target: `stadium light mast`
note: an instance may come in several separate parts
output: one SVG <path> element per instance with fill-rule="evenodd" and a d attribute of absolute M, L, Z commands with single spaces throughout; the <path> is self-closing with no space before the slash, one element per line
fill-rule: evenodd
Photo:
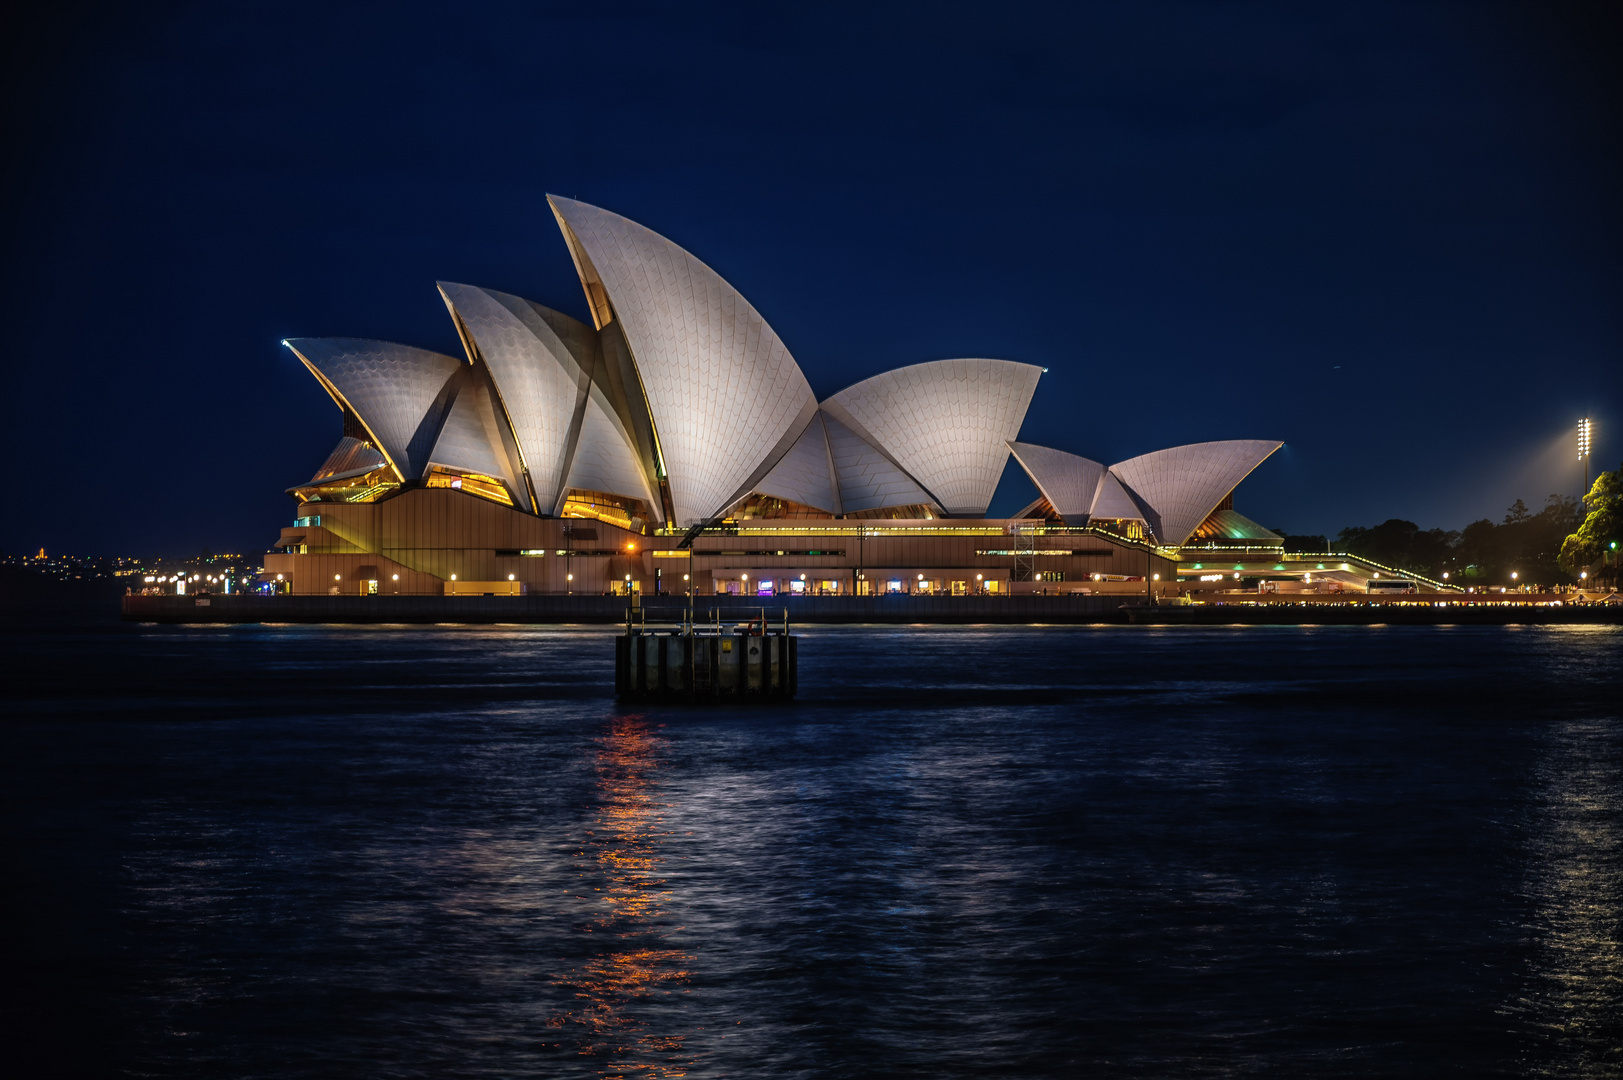
<path fill-rule="evenodd" d="M 1579 421 L 1578 430 L 1578 457 L 1583 464 L 1584 472 L 1584 483 L 1581 496 L 1587 494 L 1590 486 L 1588 469 L 1592 443 L 1592 422 L 1588 417 Z"/>

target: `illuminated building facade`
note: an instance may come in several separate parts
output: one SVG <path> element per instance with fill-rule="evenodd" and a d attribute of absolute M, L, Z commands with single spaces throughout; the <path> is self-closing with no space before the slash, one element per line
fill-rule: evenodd
<path fill-rule="evenodd" d="M 1108 466 L 1069 453 L 1016 441 L 1043 368 L 986 357 L 938 360 L 879 373 L 820 401 L 783 342 L 747 300 L 700 260 L 642 225 L 584 203 L 549 197 L 586 295 L 593 324 L 496 290 L 446 283 L 438 287 L 464 347 L 462 358 L 375 340 L 297 338 L 285 342 L 327 391 L 342 414 L 342 437 L 311 479 L 288 490 L 301 506 L 266 562 L 266 579 L 293 593 L 716 592 L 750 595 L 813 594 L 1173 591 L 1185 552 L 1221 548 L 1275 560 L 1281 539 L 1232 510 L 1232 491 L 1279 443 L 1256 441 L 1206 443 L 1160 451 Z M 987 510 L 1011 451 L 1043 496 L 1014 519 L 988 520 Z"/>

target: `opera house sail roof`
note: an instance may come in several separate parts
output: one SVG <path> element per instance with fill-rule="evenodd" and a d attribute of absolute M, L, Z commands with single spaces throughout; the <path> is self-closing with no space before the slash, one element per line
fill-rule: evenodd
<path fill-rule="evenodd" d="M 540 516 L 596 516 L 629 526 L 686 531 L 727 516 L 984 517 L 1012 451 L 1058 518 L 1071 525 L 1108 521 L 1146 526 L 1160 544 L 1181 545 L 1221 508 L 1234 487 L 1280 444 L 1257 441 L 1206 443 L 1150 453 L 1109 467 L 1071 453 L 1016 441 L 1044 368 L 1006 360 L 970 357 L 917 363 L 872 375 L 819 402 L 789 350 L 758 311 L 714 270 L 678 245 L 637 223 L 584 202 L 548 196 L 586 297 L 591 324 L 512 294 L 467 284 L 437 283 L 467 355 L 461 359 L 405 345 L 350 338 L 295 338 L 284 342 L 322 383 L 344 415 L 343 437 L 311 480 L 288 490 L 304 501 L 376 501 L 413 486 L 448 487 Z"/>

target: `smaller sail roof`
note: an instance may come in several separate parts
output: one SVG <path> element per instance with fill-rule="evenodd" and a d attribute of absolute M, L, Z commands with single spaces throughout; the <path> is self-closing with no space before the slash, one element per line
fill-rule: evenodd
<path fill-rule="evenodd" d="M 420 478 L 428 463 L 428 452 L 437 436 L 444 403 L 439 400 L 449 378 L 466 364 L 450 356 L 395 343 L 355 338 L 296 338 L 283 341 L 316 376 L 341 407 L 347 407 L 358 417 L 377 446 L 404 480 Z"/>
<path fill-rule="evenodd" d="M 1117 477 L 1107 472 L 1101 479 L 1090 512 L 1090 519 L 1111 520 L 1146 521 L 1145 512 L 1125 489 Z"/>
<path fill-rule="evenodd" d="M 461 471 L 481 474 L 502 481 L 515 505 L 526 506 L 529 502 L 521 477 L 505 448 L 496 407 L 489 385 L 477 370 L 466 368 L 460 372 L 453 399 L 429 456 L 431 464 Z"/>
<path fill-rule="evenodd" d="M 1241 481 L 1283 443 L 1264 440 L 1231 440 L 1184 445 L 1136 457 L 1112 466 L 1110 470 L 1151 512 L 1149 522 L 1160 544 L 1181 546 Z"/>
<path fill-rule="evenodd" d="M 597 350 L 597 331 L 583 323 L 517 296 L 476 287 L 440 281 L 438 289 L 469 343 L 470 353 L 488 368 L 540 506 L 550 509 L 562 493 Z"/>
<path fill-rule="evenodd" d="M 927 505 L 939 507 L 938 503 L 906 473 L 866 440 L 832 416 L 824 414 L 823 420 L 835 472 L 841 513 L 850 514 L 896 506 Z"/>
<path fill-rule="evenodd" d="M 1033 444 L 1010 441 L 1008 445 L 1015 458 L 1058 514 L 1071 524 L 1083 524 L 1089 519 L 1106 467 L 1102 464 L 1074 454 Z"/>
<path fill-rule="evenodd" d="M 1008 441 L 1016 439 L 1043 369 L 1034 365 L 994 359 L 976 358 L 933 361 L 887 371 L 846 388 L 823 403 L 825 412 L 878 447 L 948 513 L 969 516 L 985 515 L 1009 455 Z"/>
<path fill-rule="evenodd" d="M 571 461 L 569 476 L 552 509 L 553 513 L 561 512 L 564 499 L 570 490 L 586 490 L 620 495 L 642 500 L 656 520 L 662 520 L 660 501 L 655 496 L 631 446 L 631 441 L 600 389 L 593 386 L 584 404 L 581 429 Z"/>
<path fill-rule="evenodd" d="M 832 462 L 821 412 L 814 415 L 800 436 L 774 467 L 756 486 L 761 493 L 790 500 L 831 513 L 838 512 L 839 502 L 834 482 Z"/>

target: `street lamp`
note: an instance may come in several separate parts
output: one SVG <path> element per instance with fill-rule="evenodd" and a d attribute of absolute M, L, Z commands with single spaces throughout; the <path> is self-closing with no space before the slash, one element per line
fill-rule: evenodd
<path fill-rule="evenodd" d="M 1584 466 L 1584 485 L 1583 492 L 1587 494 L 1589 487 L 1589 460 L 1592 444 L 1592 421 L 1588 418 L 1584 418 L 1578 424 L 1578 457 Z"/>

